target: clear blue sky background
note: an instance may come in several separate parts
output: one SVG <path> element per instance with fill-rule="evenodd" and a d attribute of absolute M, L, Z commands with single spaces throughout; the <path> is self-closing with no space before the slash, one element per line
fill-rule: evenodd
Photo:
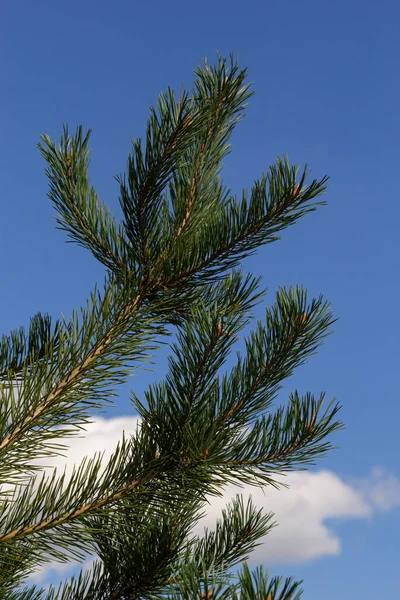
<path fill-rule="evenodd" d="M 2 262 L 0 305 L 0 331 L 24 324 L 38 310 L 59 316 L 80 304 L 103 271 L 84 250 L 63 243 L 63 234 L 56 231 L 52 208 L 46 196 L 47 184 L 36 146 L 41 131 L 58 138 L 63 122 L 93 128 L 92 179 L 102 198 L 117 208 L 117 187 L 112 175 L 123 172 L 131 136 L 141 135 L 150 104 L 169 83 L 179 90 L 183 81 L 190 85 L 193 68 L 205 55 L 212 61 L 220 53 L 238 52 L 240 64 L 247 67 L 257 92 L 246 117 L 233 137 L 233 152 L 226 162 L 225 180 L 235 192 L 247 187 L 280 154 L 288 153 L 292 162 L 309 163 L 315 176 L 331 175 L 327 206 L 285 232 L 282 241 L 268 247 L 245 265 L 264 278 L 272 294 L 279 284 L 303 283 L 314 294 L 324 293 L 340 320 L 319 355 L 293 379 L 300 389 L 326 390 L 329 397 L 336 395 L 343 405 L 342 417 L 348 428 L 334 439 L 341 447 L 321 464 L 345 478 L 363 477 L 377 464 L 400 476 L 398 437 L 400 414 L 397 378 L 399 369 L 399 177 L 400 89 L 398 64 L 400 52 L 400 6 L 395 0 L 323 2 L 312 0 L 278 2 L 222 0 L 197 3 L 153 1 L 142 3 L 125 0 L 14 1 L 2 0 L 0 29 L 2 98 L 0 147 L 1 178 L 0 254 Z M 326 557 L 310 564 L 278 569 L 306 579 L 306 600 L 368 600 L 398 596 L 399 527 L 399 511 L 337 527 L 344 546 L 340 557 Z M 127 402 L 122 399 L 114 414 L 127 414 Z M 147 375 L 134 381 L 144 386 Z"/>

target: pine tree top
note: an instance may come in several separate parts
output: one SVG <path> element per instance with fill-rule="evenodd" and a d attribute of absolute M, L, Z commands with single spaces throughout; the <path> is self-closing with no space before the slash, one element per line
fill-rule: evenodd
<path fill-rule="evenodd" d="M 54 321 L 47 315 L 35 314 L 28 330 L 21 328 L 3 336 L 0 345 L 0 499 L 0 597 L 15 600 L 119 600 L 143 598 L 295 600 L 300 597 L 300 582 L 272 578 L 260 568 L 252 574 L 245 564 L 235 579 L 231 568 L 244 561 L 272 526 L 272 518 L 238 496 L 226 509 L 215 530 L 200 538 L 192 532 L 210 496 L 221 494 L 226 483 L 239 482 L 257 486 L 278 485 L 279 474 L 311 464 L 331 447 L 326 437 L 341 426 L 336 419 L 337 403 L 323 408 L 324 395 L 291 393 L 286 407 L 274 408 L 274 400 L 284 381 L 313 354 L 330 331 L 333 320 L 329 305 L 321 297 L 309 300 L 302 288 L 278 289 L 275 302 L 245 341 L 245 351 L 230 371 L 223 370 L 239 334 L 251 320 L 253 307 L 262 300 L 261 278 L 242 272 L 241 261 L 264 245 L 278 240 L 280 232 L 319 206 L 328 178 L 308 182 L 308 170 L 291 166 L 287 158 L 280 159 L 247 191 L 236 197 L 222 182 L 221 171 L 232 131 L 240 121 L 252 91 L 236 61 L 219 59 L 216 65 L 197 67 L 193 88 L 177 96 L 169 88 L 150 111 L 144 140 L 134 139 L 125 174 L 118 177 L 122 220 L 112 215 L 89 181 L 89 135 L 80 126 L 72 136 L 66 126 L 59 145 L 43 134 L 39 149 L 47 165 L 49 196 L 55 208 L 59 227 L 76 243 L 90 251 L 106 268 L 105 280 L 70 318 Z M 117 385 L 154 352 L 173 325 L 176 332 L 167 375 L 139 398 L 132 392 L 132 406 L 141 417 L 136 434 L 121 440 L 107 464 L 100 456 L 83 460 L 70 477 L 56 471 L 42 474 L 40 463 L 63 452 L 69 439 L 81 431 L 92 417 L 94 409 L 110 403 Z M 49 561 L 83 560 L 87 555 L 99 557 L 92 568 L 48 591 L 27 586 L 25 577 Z"/>

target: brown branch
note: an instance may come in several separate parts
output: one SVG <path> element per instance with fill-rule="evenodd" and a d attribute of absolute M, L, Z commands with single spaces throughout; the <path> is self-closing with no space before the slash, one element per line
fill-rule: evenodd
<path fill-rule="evenodd" d="M 169 279 L 166 283 L 171 286 L 181 280 L 189 277 L 198 271 L 205 268 L 217 259 L 222 257 L 236 245 L 242 242 L 252 235 L 256 233 L 269 222 L 270 226 L 279 222 L 279 218 L 296 198 L 298 197 L 302 190 L 298 190 L 298 184 L 290 195 L 289 193 L 287 200 L 278 204 L 271 212 L 271 213 L 259 221 L 251 228 L 228 243 L 222 246 L 206 259 L 200 263 L 178 275 Z"/>
<path fill-rule="evenodd" d="M 141 255 L 145 273 L 146 272 L 148 263 L 147 250 L 146 244 L 142 234 L 143 230 L 143 214 L 149 187 L 149 182 L 151 182 L 154 172 L 161 171 L 175 147 L 181 136 L 183 136 L 192 123 L 189 112 L 183 118 L 179 126 L 172 134 L 166 145 L 163 153 L 157 162 L 157 163 L 150 171 L 147 176 L 143 186 L 139 194 L 137 206 L 137 216 L 139 229 L 141 232 Z M 180 112 L 182 117 L 183 103 L 180 101 Z"/>
<path fill-rule="evenodd" d="M 200 149 L 196 170 L 191 183 L 189 198 L 184 218 L 174 238 L 173 242 L 174 244 L 186 225 L 189 219 L 196 195 L 199 181 L 208 143 L 214 134 L 216 122 L 218 118 L 221 108 L 225 99 L 225 90 L 222 88 L 222 97 L 218 105 L 214 116 L 212 119 L 204 140 Z"/>
<path fill-rule="evenodd" d="M 222 106 L 225 95 L 220 101 L 216 110 L 216 113 L 210 124 L 203 142 L 200 149 L 196 169 L 190 185 L 189 199 L 187 203 L 185 214 L 171 242 L 165 250 L 163 251 L 150 271 L 150 275 L 163 263 L 171 247 L 173 247 L 181 235 L 189 220 L 193 207 L 198 189 L 198 185 L 205 157 L 207 145 L 215 130 L 215 124 Z"/>
<path fill-rule="evenodd" d="M 251 397 L 252 395 L 257 389 L 266 375 L 274 366 L 274 359 L 270 363 L 266 362 L 250 388 L 243 393 L 241 399 L 225 414 L 221 416 L 222 420 L 226 420 L 236 412 L 241 409 L 247 398 Z M 293 344 L 298 338 L 299 330 L 295 328 L 295 331 L 290 335 L 285 344 L 281 347 L 280 352 L 287 352 L 291 349 Z M 303 313 L 298 319 L 301 325 L 307 321 L 308 317 L 307 313 Z M 278 360 L 282 361 L 283 356 L 280 356 Z"/>
<path fill-rule="evenodd" d="M 111 503 L 119 500 L 125 497 L 141 483 L 140 481 L 135 481 L 110 495 L 96 500 L 83 506 L 78 509 L 69 511 L 61 515 L 56 518 L 52 518 L 41 521 L 27 527 L 20 528 L 4 534 L 0 534 L 0 542 L 6 542 L 15 538 L 19 538 L 36 533 L 49 527 L 56 527 L 68 521 L 73 520 L 82 516 L 93 510 L 98 510 Z"/>
<path fill-rule="evenodd" d="M 306 435 L 302 441 L 297 440 L 293 440 L 289 446 L 285 449 L 265 456 L 261 458 L 235 461 L 236 460 L 225 461 L 224 465 L 241 466 L 259 465 L 263 463 L 270 463 L 270 462 L 283 459 L 293 454 L 303 447 L 306 446 L 313 436 L 314 425 L 308 423 L 305 427 Z"/>
<path fill-rule="evenodd" d="M 140 296 L 138 296 L 127 305 L 117 321 L 110 329 L 101 342 L 90 351 L 86 358 L 65 377 L 56 386 L 28 416 L 7 435 L 3 439 L 0 444 L 0 452 L 5 450 L 21 437 L 26 429 L 33 426 L 35 422 L 59 397 L 65 390 L 65 389 L 78 381 L 92 364 L 104 351 L 114 339 L 114 333 L 122 323 L 128 319 L 138 307 L 140 303 Z"/>
<path fill-rule="evenodd" d="M 213 262 L 219 258 L 220 258 L 229 251 L 236 245 L 245 240 L 252 235 L 258 232 L 265 225 L 269 218 L 265 217 L 259 221 L 251 228 L 231 241 L 219 248 L 205 260 L 180 274 L 168 280 L 167 283 L 170 286 L 179 282 L 183 279 L 190 277 L 198 271 L 207 267 Z M 274 219 L 281 215 L 274 215 Z"/>

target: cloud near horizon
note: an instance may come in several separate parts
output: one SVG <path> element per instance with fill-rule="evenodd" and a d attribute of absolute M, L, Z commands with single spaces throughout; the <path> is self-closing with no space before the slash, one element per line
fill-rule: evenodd
<path fill-rule="evenodd" d="M 371 519 L 376 512 L 392 510 L 400 506 L 400 481 L 382 468 L 375 467 L 367 477 L 345 482 L 339 475 L 327 470 L 292 472 L 281 480 L 290 487 L 277 489 L 268 486 L 265 491 L 249 486 L 238 487 L 233 485 L 227 486 L 223 497 L 211 499 L 206 510 L 207 514 L 197 526 L 195 532 L 201 534 L 205 526 L 212 530 L 228 500 L 240 492 L 246 499 L 251 495 L 256 506 L 265 508 L 266 512 L 274 512 L 277 524 L 251 556 L 251 562 L 264 563 L 269 565 L 303 563 L 320 557 L 339 555 L 341 551 L 341 541 L 334 529 L 334 522 L 352 519 Z M 139 418 L 126 416 L 109 419 L 99 418 L 86 426 L 86 435 L 69 440 L 70 447 L 66 457 L 53 458 L 50 465 L 62 469 L 66 466 L 67 472 L 85 456 L 92 456 L 97 452 L 104 452 L 104 462 L 108 459 L 124 432 L 128 434 L 135 433 Z M 43 581 L 51 573 L 65 575 L 72 565 L 51 564 L 35 574 L 35 582 Z"/>

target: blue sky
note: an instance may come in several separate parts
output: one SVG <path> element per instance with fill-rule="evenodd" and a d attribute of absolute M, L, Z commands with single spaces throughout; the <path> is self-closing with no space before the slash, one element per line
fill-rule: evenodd
<path fill-rule="evenodd" d="M 284 233 L 280 242 L 267 246 L 245 266 L 263 277 L 272 298 L 278 285 L 304 284 L 314 296 L 321 293 L 332 302 L 339 323 L 319 354 L 294 376 L 289 385 L 337 396 L 343 405 L 342 416 L 347 428 L 333 440 L 341 447 L 316 467 L 329 470 L 354 488 L 373 486 L 372 468 L 382 467 L 396 490 L 400 471 L 397 441 L 400 416 L 398 384 L 399 338 L 398 297 L 400 291 L 398 225 L 400 216 L 398 182 L 400 111 L 400 83 L 397 64 L 400 50 L 400 7 L 394 0 L 317 2 L 205 1 L 199 3 L 151 1 L 146 4 L 126 0 L 102 1 L 37 2 L 4 0 L 0 9 L 0 64 L 3 83 L 0 144 L 1 178 L 0 254 L 2 258 L 0 313 L 1 333 L 26 322 L 38 310 L 58 316 L 81 304 L 95 282 L 102 278 L 102 269 L 85 251 L 64 242 L 63 234 L 56 230 L 37 142 L 42 131 L 58 139 L 63 123 L 93 128 L 91 177 L 102 198 L 117 209 L 117 185 L 112 177 L 124 170 L 131 137 L 142 133 L 149 106 L 168 84 L 180 90 L 183 81 L 189 86 L 194 68 L 204 56 L 213 61 L 218 50 L 224 56 L 237 51 L 241 66 L 247 66 L 256 91 L 246 117 L 234 134 L 232 153 L 227 160 L 224 175 L 227 184 L 236 192 L 249 185 L 279 155 L 287 153 L 292 163 L 308 163 L 316 177 L 330 174 L 328 205 Z M 305 578 L 305 600 L 376 599 L 400 592 L 397 574 L 400 527 L 398 502 L 392 493 L 391 510 L 375 510 L 369 518 L 333 519 L 329 525 L 341 543 L 341 552 L 294 564 L 289 559 L 275 570 Z M 112 416 L 130 414 L 126 397 L 122 396 Z M 148 381 L 147 373 L 134 379 L 135 390 L 142 390 Z"/>

